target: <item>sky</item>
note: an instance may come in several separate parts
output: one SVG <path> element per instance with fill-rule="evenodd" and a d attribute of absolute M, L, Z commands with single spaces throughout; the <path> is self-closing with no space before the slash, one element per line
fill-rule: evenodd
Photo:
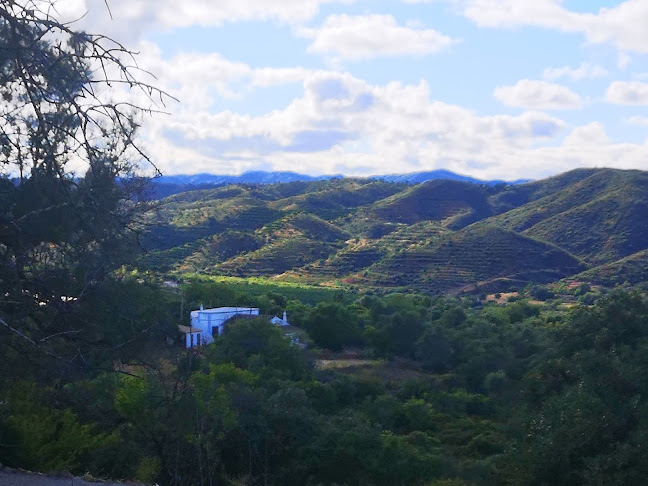
<path fill-rule="evenodd" d="M 156 76 L 154 83 L 180 101 L 167 103 L 163 113 L 143 119 L 142 142 L 164 174 L 238 174 L 252 170 L 292 171 L 313 175 L 336 174 L 363 176 L 444 169 L 483 179 L 537 179 L 579 167 L 648 168 L 648 0 L 108 0 L 110 14 L 103 0 L 59 0 L 56 7 L 63 19 L 84 17 L 75 25 L 92 33 L 107 34 L 138 52 L 138 65 Z"/>

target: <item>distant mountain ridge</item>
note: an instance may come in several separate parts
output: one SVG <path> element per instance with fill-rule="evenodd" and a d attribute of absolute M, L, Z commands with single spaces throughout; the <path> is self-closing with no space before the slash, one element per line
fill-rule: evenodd
<path fill-rule="evenodd" d="M 288 171 L 280 171 L 276 172 L 264 171 L 249 171 L 239 175 L 219 175 L 204 173 L 189 175 L 181 175 L 162 176 L 154 180 L 156 183 L 165 184 L 200 185 L 209 184 L 209 185 L 242 184 L 248 183 L 257 184 L 263 184 L 284 183 L 300 181 L 307 181 L 337 178 L 343 176 L 322 176 L 316 177 Z"/>
<path fill-rule="evenodd" d="M 335 175 L 314 176 L 288 171 L 249 171 L 239 175 L 219 175 L 204 173 L 189 175 L 176 175 L 162 176 L 154 179 L 156 190 L 156 196 L 161 198 L 182 192 L 198 189 L 203 189 L 225 185 L 236 184 L 269 184 L 313 181 L 349 178 L 355 179 L 357 177 L 347 177 L 341 174 Z M 530 181 L 528 180 L 505 181 L 501 180 L 482 180 L 462 175 L 446 170 L 435 170 L 402 174 L 379 175 L 360 178 L 360 179 L 379 180 L 409 184 L 418 184 L 434 180 L 449 180 L 465 182 L 473 184 L 493 186 L 499 184 L 516 185 Z"/>
<path fill-rule="evenodd" d="M 451 180 L 471 183 L 476 184 L 493 186 L 500 184 L 515 185 L 530 182 L 528 179 L 521 179 L 512 181 L 498 180 L 484 180 L 478 179 L 468 176 L 461 175 L 447 170 L 436 170 L 432 171 L 427 171 L 402 174 L 396 174 L 380 176 L 374 176 L 370 178 L 383 180 L 390 182 L 399 182 L 411 184 L 417 184 L 427 182 L 433 180 Z"/>

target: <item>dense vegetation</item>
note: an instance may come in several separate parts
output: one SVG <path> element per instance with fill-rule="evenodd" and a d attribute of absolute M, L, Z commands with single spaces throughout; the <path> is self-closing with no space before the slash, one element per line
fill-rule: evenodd
<path fill-rule="evenodd" d="M 175 195 L 160 202 L 158 211 L 150 216 L 156 222 L 145 243 L 149 252 L 139 263 L 140 268 L 244 277 L 254 276 L 271 277 L 292 282 L 366 288 L 416 289 L 439 294 L 485 289 L 506 290 L 535 282 L 549 283 L 567 279 L 614 286 L 626 282 L 620 269 L 632 266 L 629 262 L 641 261 L 648 246 L 648 231 L 646 227 L 648 177 L 645 172 L 604 169 L 581 169 L 540 181 L 517 185 L 485 185 L 449 180 L 436 180 L 411 186 L 371 180 L 340 179 L 268 185 L 241 185 Z M 631 284 L 648 281 L 644 264 L 632 268 Z"/>
<path fill-rule="evenodd" d="M 1 340 L 3 386 L 0 395 L 0 454 L 3 464 L 44 471 L 57 470 L 178 485 L 227 484 L 453 485 L 484 484 L 641 484 L 648 476 L 645 466 L 646 409 L 641 398 L 647 391 L 645 357 L 648 351 L 648 300 L 638 294 L 615 292 L 592 305 L 565 309 L 556 301 L 533 305 L 523 299 L 501 304 L 409 294 L 347 295 L 337 292 L 307 300 L 307 288 L 300 289 L 305 300 L 287 299 L 279 287 L 264 292 L 227 282 L 198 281 L 185 285 L 182 293 L 164 290 L 131 277 L 105 284 L 84 307 L 87 312 L 106 316 L 94 331 L 106 345 L 86 355 L 83 370 L 31 352 L 22 355 L 19 338 Z M 206 301 L 218 306 L 238 300 L 260 306 L 263 313 L 273 314 L 287 308 L 292 322 L 308 332 L 315 348 L 305 351 L 292 344 L 264 319 L 238 320 L 214 345 L 195 351 L 165 341 L 174 337 L 182 297 L 186 309 Z"/>

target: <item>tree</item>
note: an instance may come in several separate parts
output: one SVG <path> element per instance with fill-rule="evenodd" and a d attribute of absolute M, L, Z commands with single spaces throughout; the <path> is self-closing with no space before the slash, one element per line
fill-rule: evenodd
<path fill-rule="evenodd" d="M 648 451 L 646 439 L 648 435 L 648 409 L 641 398 L 648 393 L 646 358 L 648 350 L 648 301 L 638 294 L 627 294 L 617 291 L 600 300 L 592 307 L 581 308 L 572 313 L 566 326 L 556 329 L 555 357 L 542 361 L 524 377 L 525 402 L 516 408 L 515 419 L 521 425 L 517 442 L 505 462 L 512 484 L 604 484 L 608 485 L 645 484 L 648 477 L 648 469 L 644 459 Z"/>
<path fill-rule="evenodd" d="M 0 328 L 13 338 L 2 337 L 0 341 L 14 348 L 25 345 L 54 356 L 60 354 L 56 345 L 62 337 L 83 343 L 83 324 L 75 321 L 73 315 L 91 289 L 125 259 L 136 239 L 138 216 L 143 208 L 142 199 L 137 197 L 142 187 L 137 176 L 141 161 L 150 162 L 136 141 L 139 116 L 158 110 L 168 98 L 166 94 L 139 80 L 134 54 L 118 42 L 107 37 L 75 30 L 74 25 L 57 21 L 55 0 L 5 0 L 0 5 L 0 102 Z M 147 105 L 138 104 L 132 95 L 136 90 Z"/>
<path fill-rule="evenodd" d="M 339 303 L 320 302 L 310 313 L 305 326 L 310 336 L 314 341 L 316 345 L 336 351 L 340 351 L 346 345 L 356 345 L 361 343 L 362 336 L 357 317 L 347 306 Z"/>

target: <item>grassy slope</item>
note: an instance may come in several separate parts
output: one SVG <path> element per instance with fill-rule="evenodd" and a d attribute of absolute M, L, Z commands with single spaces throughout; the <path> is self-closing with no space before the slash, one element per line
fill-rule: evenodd
<path fill-rule="evenodd" d="M 503 213 L 550 195 L 554 194 L 593 175 L 602 171 L 601 169 L 576 169 L 556 176 L 538 181 L 508 187 L 503 191 L 495 195 L 490 198 L 490 204 L 496 213 Z"/>
<path fill-rule="evenodd" d="M 142 260 L 151 268 L 243 276 L 285 276 L 297 281 L 320 283 L 356 283 L 364 285 L 408 286 L 447 289 L 503 278 L 542 282 L 560 278 L 585 270 L 574 255 L 596 266 L 648 249 L 648 197 L 648 172 L 582 169 L 541 181 L 497 190 L 454 181 L 433 181 L 415 186 L 351 179 L 254 186 L 233 186 L 175 195 L 164 200 L 151 221 L 158 223 L 152 232 L 152 252 Z M 615 272 L 617 267 L 601 266 L 581 275 L 595 277 L 598 271 Z M 628 272 L 634 259 L 619 263 Z"/>
<path fill-rule="evenodd" d="M 589 282 L 610 287 L 627 282 L 633 285 L 644 282 L 648 282 L 648 250 L 643 250 L 617 261 L 594 267 L 573 277 L 575 280 Z"/>
<path fill-rule="evenodd" d="M 636 171 L 597 170 L 590 175 L 549 195 L 479 223 L 506 228 L 535 238 L 554 243 L 594 264 L 609 262 L 624 257 L 648 247 L 648 230 L 643 222 L 648 214 L 648 173 Z"/>
<path fill-rule="evenodd" d="M 305 211 L 326 219 L 333 219 L 347 215 L 359 207 L 367 205 L 395 194 L 404 189 L 407 185 L 368 180 L 343 179 L 326 181 L 319 186 L 313 191 L 275 201 L 271 204 L 272 208 L 284 211 Z"/>
<path fill-rule="evenodd" d="M 207 276 L 200 274 L 185 273 L 181 276 L 188 280 L 199 282 L 209 282 L 216 285 L 222 284 L 223 292 L 227 293 L 233 291 L 251 297 L 259 297 L 264 296 L 269 292 L 276 292 L 290 300 L 294 299 L 306 304 L 314 305 L 323 301 L 330 301 L 348 298 L 353 299 L 353 294 L 346 291 L 342 293 L 338 289 L 331 287 L 306 285 L 299 283 L 286 282 L 260 277 L 254 277 L 244 278 L 224 276 Z"/>
<path fill-rule="evenodd" d="M 325 258 L 338 250 L 349 235 L 335 226 L 311 214 L 297 213 L 291 213 L 263 227 L 255 233 L 256 241 L 263 241 L 259 248 L 244 254 L 240 254 L 222 263 L 215 265 L 214 270 L 219 273 L 230 275 L 250 275 L 255 276 L 280 274 L 297 267 L 301 267 L 311 262 Z"/>
<path fill-rule="evenodd" d="M 584 265 L 574 256 L 552 245 L 529 238 L 511 231 L 493 227 L 470 227 L 442 238 L 431 245 L 419 246 L 399 252 L 371 266 L 364 276 L 365 282 L 374 285 L 423 287 L 432 290 L 447 290 L 461 286 L 470 285 L 499 278 L 508 278 L 529 281 L 549 282 L 584 269 Z"/>
<path fill-rule="evenodd" d="M 350 217 L 340 222 L 349 232 L 371 238 L 380 237 L 396 228 L 394 224 L 413 224 L 423 221 L 439 221 L 452 228 L 457 229 L 480 219 L 490 216 L 492 212 L 484 188 L 473 184 L 458 181 L 442 180 L 435 180 L 409 187 L 394 195 L 378 201 L 369 207 L 358 211 Z"/>

